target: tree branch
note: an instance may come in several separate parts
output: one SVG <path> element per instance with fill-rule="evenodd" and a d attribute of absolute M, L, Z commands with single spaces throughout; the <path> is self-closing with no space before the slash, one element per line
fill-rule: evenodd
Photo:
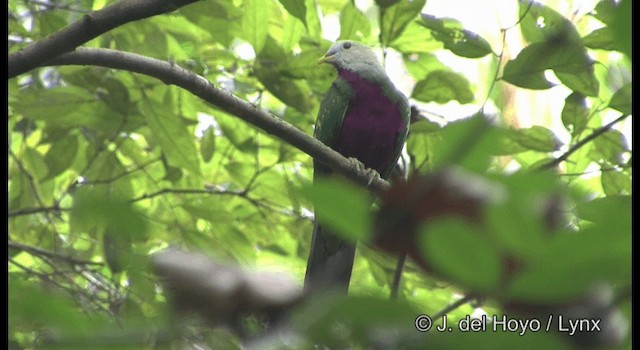
<path fill-rule="evenodd" d="M 552 168 L 558 165 L 562 162 L 566 160 L 569 156 L 575 152 L 587 143 L 591 141 L 611 129 L 614 125 L 623 120 L 629 115 L 623 114 L 611 122 L 603 126 L 596 130 L 591 134 L 586 137 L 575 144 L 563 154 L 559 157 L 551 161 L 540 166 L 538 170 L 543 170 Z"/>
<path fill-rule="evenodd" d="M 45 207 L 28 208 L 20 209 L 13 211 L 9 211 L 8 213 L 8 217 L 27 215 L 38 213 L 45 213 L 63 211 L 70 211 L 70 208 L 63 208 L 56 205 L 53 206 Z"/>
<path fill-rule="evenodd" d="M 73 49 L 110 30 L 126 23 L 172 11 L 186 5 L 193 3 L 199 0 L 123 0 L 99 10 L 85 15 L 78 21 L 56 32 L 41 40 L 34 43 L 15 53 L 8 55 L 8 78 L 14 77 L 42 65 L 49 60 Z"/>
<path fill-rule="evenodd" d="M 445 315 L 449 313 L 463 305 L 473 300 L 474 299 L 478 298 L 477 295 L 470 294 L 466 294 L 465 296 L 458 300 L 448 305 L 438 312 L 432 316 L 432 319 L 436 320 L 441 318 Z"/>
<path fill-rule="evenodd" d="M 389 183 L 383 179 L 377 178 L 371 181 L 370 176 L 366 171 L 359 169 L 352 162 L 314 138 L 288 123 L 224 90 L 215 87 L 206 79 L 173 63 L 130 53 L 115 50 L 91 48 L 79 48 L 72 52 L 64 54 L 45 63 L 45 65 L 86 65 L 99 66 L 130 71 L 154 77 L 167 84 L 181 87 L 211 104 L 237 117 L 294 146 L 315 159 L 362 185 L 367 186 L 379 191 L 389 187 Z"/>
<path fill-rule="evenodd" d="M 164 188 L 155 192 L 147 194 L 144 194 L 138 197 L 132 199 L 128 202 L 133 203 L 152 198 L 169 193 L 178 194 L 207 194 L 230 195 L 242 197 L 245 196 L 244 191 L 221 190 L 217 190 L 212 188 L 204 189 L 184 189 Z"/>
<path fill-rule="evenodd" d="M 8 248 L 11 248 L 21 250 L 33 255 L 40 256 L 44 256 L 55 259 L 64 261 L 70 264 L 75 265 L 96 265 L 101 266 L 105 264 L 101 262 L 96 262 L 84 260 L 80 260 L 69 256 L 37 247 L 25 245 L 17 242 L 8 241 Z"/>

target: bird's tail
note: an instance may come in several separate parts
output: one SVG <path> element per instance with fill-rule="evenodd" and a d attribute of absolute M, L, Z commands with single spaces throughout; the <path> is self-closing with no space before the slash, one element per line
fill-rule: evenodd
<path fill-rule="evenodd" d="M 346 293 L 348 290 L 355 254 L 355 245 L 340 238 L 324 226 L 319 225 L 316 221 L 314 225 L 314 229 L 305 278 L 305 290 L 309 291 L 326 290 L 335 290 Z"/>

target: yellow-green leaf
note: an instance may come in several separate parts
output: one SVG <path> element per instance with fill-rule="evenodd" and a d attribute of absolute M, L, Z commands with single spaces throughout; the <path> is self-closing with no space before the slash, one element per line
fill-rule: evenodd
<path fill-rule="evenodd" d="M 268 33 L 269 10 L 270 0 L 245 0 L 244 3 L 243 29 L 245 38 L 253 47 L 256 54 L 262 51 L 265 44 Z"/>
<path fill-rule="evenodd" d="M 155 102 L 156 106 L 152 106 L 149 104 L 144 104 L 142 108 L 147 124 L 152 131 L 155 137 L 167 159 L 168 163 L 176 167 L 180 167 L 190 171 L 195 174 L 201 174 L 199 160 L 197 156 L 197 151 L 194 142 L 194 137 L 188 130 L 186 126 L 178 115 L 173 115 L 171 109 L 164 106 L 160 102 Z"/>

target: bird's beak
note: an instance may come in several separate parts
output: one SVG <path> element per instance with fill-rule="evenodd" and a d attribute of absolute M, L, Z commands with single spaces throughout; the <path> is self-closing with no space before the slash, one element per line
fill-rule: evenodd
<path fill-rule="evenodd" d="M 320 58 L 317 62 L 318 66 L 319 65 L 323 63 L 331 63 L 333 58 L 335 55 L 336 54 L 332 54 L 330 55 L 326 55 Z"/>

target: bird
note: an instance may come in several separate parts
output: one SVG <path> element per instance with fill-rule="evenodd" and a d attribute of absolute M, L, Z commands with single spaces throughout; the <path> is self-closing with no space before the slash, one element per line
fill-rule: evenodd
<path fill-rule="evenodd" d="M 334 43 L 323 57 L 319 59 L 318 64 L 326 63 L 332 65 L 337 72 L 337 76 L 321 101 L 314 129 L 314 137 L 342 155 L 374 172 L 384 179 L 390 175 L 400 156 L 409 130 L 410 114 L 409 103 L 405 95 L 396 88 L 380 63 L 372 49 L 361 43 L 349 40 L 342 40 Z M 327 228 L 319 224 L 316 217 L 314 226 L 304 285 L 305 290 L 313 291 L 330 289 L 343 293 L 348 293 L 355 253 L 355 245 L 340 238 Z M 332 169 L 314 159 L 314 182 L 319 178 L 331 175 Z"/>

